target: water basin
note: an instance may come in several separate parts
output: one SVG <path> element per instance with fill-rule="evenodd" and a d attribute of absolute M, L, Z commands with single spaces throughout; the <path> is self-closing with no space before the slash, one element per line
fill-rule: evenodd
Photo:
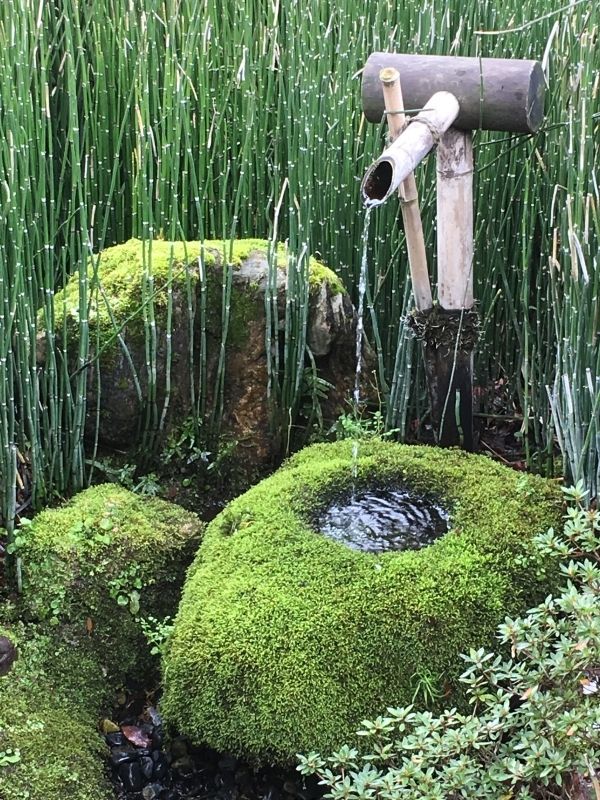
<path fill-rule="evenodd" d="M 449 531 L 449 514 L 439 503 L 432 499 L 418 494 L 405 488 L 384 489 L 362 490 L 344 498 L 337 498 L 318 518 L 316 528 L 324 535 L 353 549 L 374 553 L 424 548 Z"/>

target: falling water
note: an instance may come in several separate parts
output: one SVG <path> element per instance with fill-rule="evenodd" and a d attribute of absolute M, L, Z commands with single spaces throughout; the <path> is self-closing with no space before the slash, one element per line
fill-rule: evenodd
<path fill-rule="evenodd" d="M 358 320 L 357 320 L 355 353 L 356 357 L 356 371 L 353 398 L 354 396 L 355 413 L 358 413 L 360 398 L 360 381 L 362 365 L 362 343 L 364 327 L 364 300 L 366 292 L 367 280 L 367 254 L 369 229 L 371 208 L 367 207 L 365 213 L 362 237 L 362 253 L 359 286 Z"/>
<path fill-rule="evenodd" d="M 362 364 L 362 343 L 364 327 L 364 301 L 367 283 L 367 250 L 371 208 L 367 205 L 363 224 L 361 265 L 359 283 L 359 299 L 357 316 L 356 341 L 355 353 L 356 359 L 356 370 L 353 396 L 355 417 L 358 418 L 360 401 L 360 383 Z M 359 445 L 358 441 L 354 439 L 352 451 L 352 475 L 356 479 L 358 471 L 358 457 Z"/>

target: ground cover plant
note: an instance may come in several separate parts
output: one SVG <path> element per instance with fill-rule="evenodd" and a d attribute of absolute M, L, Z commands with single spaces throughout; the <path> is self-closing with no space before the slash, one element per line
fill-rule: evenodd
<path fill-rule="evenodd" d="M 465 798 L 548 800 L 555 798 L 581 799 L 600 795 L 596 771 L 600 750 L 597 734 L 600 717 L 598 694 L 600 625 L 599 512 L 583 508 L 582 484 L 565 492 L 572 504 L 562 531 L 550 529 L 535 540 L 542 555 L 561 558 L 565 588 L 519 618 L 507 618 L 498 630 L 502 655 L 475 648 L 463 657 L 467 667 L 461 678 L 469 696 L 471 710 L 464 714 L 451 707 L 438 716 L 414 706 L 390 708 L 380 717 L 363 723 L 359 733 L 365 746 L 360 749 L 343 746 L 327 758 L 315 752 L 300 757 L 299 769 L 304 775 L 318 774 L 329 798 L 337 800 L 375 800 Z"/>
<path fill-rule="evenodd" d="M 227 239 L 245 236 L 287 240 L 290 265 L 285 329 L 279 330 L 268 317 L 266 335 L 280 342 L 281 363 L 274 365 L 267 390 L 283 427 L 291 425 L 302 403 L 308 258 L 315 254 L 337 270 L 347 286 L 356 287 L 362 222 L 358 184 L 365 167 L 380 150 L 384 132 L 361 122 L 359 72 L 368 54 L 376 50 L 538 58 L 548 79 L 547 119 L 539 133 L 522 141 L 493 134 L 477 135 L 475 284 L 483 324 L 476 371 L 484 411 L 517 417 L 527 464 L 584 477 L 595 494 L 600 460 L 597 316 L 599 201 L 597 174 L 599 109 L 597 74 L 599 63 L 597 4 L 548 0 L 439 4 L 432 2 L 314 3 L 308 13 L 296 4 L 245 0 L 218 8 L 188 0 L 101 0 L 97 2 L 8 0 L 0 7 L 0 160 L 3 174 L 0 228 L 0 508 L 8 530 L 25 503 L 38 507 L 58 493 L 86 485 L 93 460 L 84 440 L 86 371 L 99 368 L 90 355 L 89 300 L 101 288 L 88 273 L 88 256 L 129 238 L 178 240 Z M 403 234 L 394 202 L 373 217 L 366 325 L 376 348 L 379 389 L 386 424 L 404 437 L 411 422 L 426 413 L 418 353 L 402 321 L 411 304 Z M 55 337 L 52 298 L 74 272 L 79 278 L 78 364 L 71 367 L 62 338 Z M 149 386 L 154 381 L 154 275 L 146 264 L 141 315 L 147 338 Z M 432 172 L 419 173 L 427 243 L 433 245 Z M 41 308 L 46 314 L 47 365 L 39 370 L 35 353 Z M 555 435 L 563 447 L 564 464 L 553 464 Z M 506 396 L 499 409 L 491 396 L 500 384 Z M 149 419 L 161 419 L 161 407 L 150 408 Z M 222 325 L 227 326 L 225 279 Z M 160 403 L 150 388 L 149 405 Z"/>

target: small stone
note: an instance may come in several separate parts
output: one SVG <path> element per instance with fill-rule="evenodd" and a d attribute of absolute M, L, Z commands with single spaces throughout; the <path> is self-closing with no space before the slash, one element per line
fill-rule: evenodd
<path fill-rule="evenodd" d="M 142 773 L 147 780 L 149 780 L 152 778 L 155 765 L 151 757 L 147 756 L 143 756 L 140 761 L 140 765 Z"/>
<path fill-rule="evenodd" d="M 119 726 L 110 719 L 106 718 L 102 720 L 101 727 L 102 733 L 106 735 L 108 734 L 115 733 L 119 732 Z"/>
<path fill-rule="evenodd" d="M 170 748 L 173 759 L 176 760 L 185 756 L 188 754 L 188 745 L 187 741 L 184 737 L 178 736 L 172 740 Z"/>
<path fill-rule="evenodd" d="M 112 748 L 121 748 L 127 743 L 124 736 L 119 730 L 118 732 L 108 733 L 105 737 L 107 744 Z"/>
<path fill-rule="evenodd" d="M 283 785 L 283 791 L 288 794 L 294 796 L 298 795 L 298 787 L 295 782 L 290 780 L 286 780 Z"/>
<path fill-rule="evenodd" d="M 112 750 L 110 757 L 111 763 L 115 766 L 119 766 L 136 760 L 140 757 L 135 750 L 126 748 L 117 748 Z"/>
<path fill-rule="evenodd" d="M 173 762 L 172 767 L 173 771 L 179 774 L 180 776 L 185 777 L 192 775 L 194 771 L 194 763 L 192 759 L 188 756 L 184 756 L 180 758 Z"/>
<path fill-rule="evenodd" d="M 143 788 L 142 794 L 143 800 L 158 800 L 160 797 L 164 789 L 163 785 L 159 783 L 152 783 Z"/>
<path fill-rule="evenodd" d="M 151 738 L 150 736 L 143 727 L 139 727 L 135 725 L 122 725 L 121 729 L 126 738 L 133 744 L 140 748 L 149 748 L 151 744 Z"/>
<path fill-rule="evenodd" d="M 141 791 L 144 784 L 144 782 L 139 762 L 134 762 L 132 763 L 124 763 L 119 766 L 119 776 L 123 784 L 125 791 L 136 792 Z"/>
<path fill-rule="evenodd" d="M 161 727 L 163 723 L 162 717 L 154 706 L 149 706 L 147 710 L 149 716 L 152 723 L 155 727 Z"/>

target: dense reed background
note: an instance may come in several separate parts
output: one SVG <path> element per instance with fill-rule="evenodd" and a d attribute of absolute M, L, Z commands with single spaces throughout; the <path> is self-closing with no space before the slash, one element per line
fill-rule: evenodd
<path fill-rule="evenodd" d="M 558 435 L 571 479 L 583 478 L 595 494 L 600 476 L 599 193 L 596 168 L 599 146 L 600 9 L 596 3 L 552 0 L 481 0 L 477 2 L 312 0 L 306 4 L 275 0 L 226 0 L 221 4 L 190 0 L 5 0 L 0 9 L 0 515 L 10 528 L 17 506 L 20 459 L 30 463 L 34 505 L 87 482 L 89 471 L 82 436 L 85 413 L 85 370 L 72 370 L 53 324 L 52 295 L 76 272 L 80 287 L 79 366 L 87 363 L 93 329 L 88 323 L 88 298 L 99 286 L 86 270 L 89 254 L 136 236 L 148 241 L 146 325 L 151 392 L 155 353 L 152 302 L 151 238 L 158 236 L 171 240 L 255 236 L 289 241 L 290 266 L 286 330 L 278 333 L 271 320 L 267 334 L 284 336 L 283 363 L 271 364 L 270 394 L 280 419 L 292 419 L 299 402 L 304 364 L 308 255 L 321 256 L 356 291 L 363 218 L 358 189 L 363 170 L 382 148 L 383 131 L 361 120 L 359 70 L 372 50 L 543 59 L 549 86 L 546 123 L 537 135 L 525 139 L 493 134 L 477 135 L 476 292 L 484 324 L 476 367 L 484 402 L 500 381 L 523 415 L 523 435 L 530 466 L 552 468 L 552 443 Z M 367 320 L 377 349 L 382 402 L 388 425 L 404 432 L 409 419 L 424 412 L 419 360 L 401 320 L 411 304 L 403 235 L 396 201 L 372 216 Z M 435 235 L 432 165 L 419 172 L 427 241 L 431 250 Z M 47 317 L 45 369 L 35 362 L 40 308 Z M 163 409 L 149 403 L 148 431 L 160 427 Z M 201 407 L 204 389 L 199 385 L 195 400 Z M 224 326 L 228 279 L 224 272 Z"/>

